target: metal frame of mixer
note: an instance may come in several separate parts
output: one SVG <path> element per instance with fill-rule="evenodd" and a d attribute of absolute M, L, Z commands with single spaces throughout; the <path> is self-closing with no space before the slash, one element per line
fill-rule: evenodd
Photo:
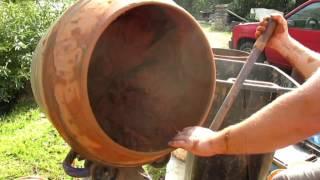
<path fill-rule="evenodd" d="M 132 180 L 151 180 L 151 177 L 143 170 L 142 166 L 121 168 L 122 167 L 118 167 L 103 165 L 86 159 L 77 153 L 72 150 L 70 150 L 63 162 L 63 168 L 66 174 L 72 177 L 79 178 L 94 180 L 123 180 L 128 176 Z M 166 165 L 170 158 L 169 155 L 157 161 L 151 163 L 150 165 L 156 168 L 160 168 Z M 83 167 L 79 168 L 80 167 L 74 167 L 75 161 L 83 161 Z"/>

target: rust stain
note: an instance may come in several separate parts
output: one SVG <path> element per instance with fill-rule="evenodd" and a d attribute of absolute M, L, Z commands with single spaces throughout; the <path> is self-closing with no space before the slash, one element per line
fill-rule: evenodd
<path fill-rule="evenodd" d="M 45 46 L 47 39 L 43 39 L 42 44 L 42 46 Z"/>
<path fill-rule="evenodd" d="M 76 28 L 71 31 L 72 36 L 80 36 L 81 35 L 81 31 L 80 28 Z"/>

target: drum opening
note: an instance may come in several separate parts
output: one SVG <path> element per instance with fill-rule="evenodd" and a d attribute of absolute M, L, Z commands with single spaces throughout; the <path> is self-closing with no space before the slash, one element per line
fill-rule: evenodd
<path fill-rule="evenodd" d="M 185 127 L 199 124 L 208 108 L 212 94 L 214 83 L 212 57 L 206 41 L 200 29 L 184 12 L 168 6 L 152 5 L 144 5 L 132 9 L 120 16 L 108 26 L 100 37 L 91 56 L 88 74 L 88 94 L 92 110 L 98 123 L 108 136 L 117 143 L 129 149 L 144 152 L 160 151 L 168 148 L 167 142 L 179 131 Z"/>

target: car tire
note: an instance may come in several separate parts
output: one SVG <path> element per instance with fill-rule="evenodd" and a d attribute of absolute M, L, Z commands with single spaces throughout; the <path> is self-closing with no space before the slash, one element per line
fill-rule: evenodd
<path fill-rule="evenodd" d="M 250 53 L 253 48 L 254 44 L 254 41 L 245 41 L 241 43 L 239 47 L 239 50 L 244 51 Z M 257 60 L 258 63 L 264 63 L 266 59 L 265 55 L 263 52 Z"/>
<path fill-rule="evenodd" d="M 246 41 L 242 42 L 239 46 L 239 50 L 243 51 L 248 52 L 250 53 L 253 48 L 254 42 L 252 41 Z"/>

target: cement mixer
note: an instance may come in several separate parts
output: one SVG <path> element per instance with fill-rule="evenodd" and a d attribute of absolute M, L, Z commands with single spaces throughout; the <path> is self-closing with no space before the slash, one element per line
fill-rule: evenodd
<path fill-rule="evenodd" d="M 202 125 L 208 116 L 212 104 L 215 84 L 215 69 L 212 52 L 208 42 L 198 23 L 191 15 L 172 1 L 162 0 L 79 0 L 67 10 L 48 31 L 38 44 L 32 63 L 32 73 L 31 78 L 33 93 L 38 104 L 64 139 L 71 147 L 73 152 L 93 162 L 108 166 L 125 167 L 137 166 L 155 161 L 170 153 L 173 149 L 168 147 L 167 143 L 177 132 L 185 127 L 193 125 Z M 74 157 L 72 152 L 69 157 Z"/>

